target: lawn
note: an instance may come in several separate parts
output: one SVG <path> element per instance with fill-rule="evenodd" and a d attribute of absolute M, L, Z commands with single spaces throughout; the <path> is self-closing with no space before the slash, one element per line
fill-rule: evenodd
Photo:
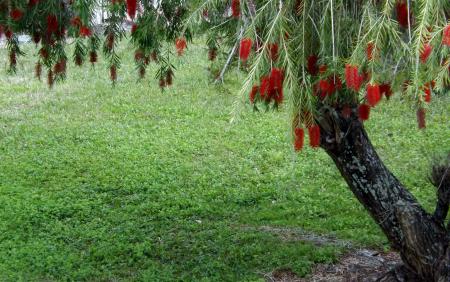
<path fill-rule="evenodd" d="M 0 281 L 56 280 L 171 281 L 256 281 L 265 279 L 263 274 L 279 268 L 290 268 L 300 276 L 307 275 L 315 263 L 334 262 L 348 249 L 333 245 L 317 245 L 299 240 L 289 240 L 279 234 L 258 227 L 284 227 L 338 237 L 355 245 L 381 249 L 388 248 L 384 236 L 349 191 L 332 162 L 323 151 L 307 148 L 299 154 L 294 153 L 290 140 L 288 112 L 283 107 L 277 112 L 253 112 L 248 104 L 242 106 L 236 123 L 230 121 L 244 73 L 232 69 L 223 85 L 213 85 L 208 78 L 206 49 L 199 45 L 190 46 L 184 58 L 174 60 L 177 67 L 173 87 L 161 93 L 154 77 L 156 66 L 150 67 L 146 80 L 137 81 L 131 53 L 125 43 L 122 51 L 124 59 L 116 87 L 111 87 L 105 62 L 93 69 L 88 65 L 77 69 L 71 62 L 67 81 L 49 90 L 46 85 L 33 78 L 33 57 L 21 58 L 18 73 L 12 77 L 6 74 L 7 56 L 3 48 L 0 52 Z M 428 209 L 432 210 L 435 200 L 434 189 L 427 180 L 429 162 L 432 154 L 450 151 L 450 97 L 434 97 L 427 119 L 428 129 L 421 131 L 417 130 L 414 106 L 397 95 L 389 102 L 384 102 L 374 110 L 366 126 L 373 143 L 386 164 Z M 28 55 L 36 51 L 28 46 Z"/>

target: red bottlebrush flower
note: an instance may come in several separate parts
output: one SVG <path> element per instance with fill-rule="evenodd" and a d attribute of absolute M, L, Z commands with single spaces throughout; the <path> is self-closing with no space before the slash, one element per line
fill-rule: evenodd
<path fill-rule="evenodd" d="M 169 87 L 170 86 L 173 84 L 173 71 L 170 69 L 169 69 L 166 74 L 166 83 Z"/>
<path fill-rule="evenodd" d="M 81 66 L 83 63 L 83 58 L 80 54 L 76 54 L 74 59 L 75 63 L 77 66 Z"/>
<path fill-rule="evenodd" d="M 47 82 L 49 87 L 52 88 L 54 83 L 54 79 L 53 72 L 51 69 L 49 69 L 47 75 Z"/>
<path fill-rule="evenodd" d="M 364 79 L 364 75 L 359 75 L 357 66 L 349 65 L 347 64 L 345 68 L 345 75 L 346 83 L 348 88 L 358 92 Z"/>
<path fill-rule="evenodd" d="M 159 86 L 162 90 L 165 86 L 166 88 L 166 82 L 165 78 L 161 77 L 159 80 Z"/>
<path fill-rule="evenodd" d="M 136 15 L 137 1 L 135 0 L 126 0 L 127 12 L 130 18 L 133 19 L 134 19 L 135 15 Z"/>
<path fill-rule="evenodd" d="M 41 80 L 42 66 L 40 62 L 37 62 L 35 66 L 35 74 L 36 78 L 40 81 Z"/>
<path fill-rule="evenodd" d="M 424 101 L 428 103 L 432 102 L 431 101 L 431 92 L 430 85 L 427 83 L 424 88 Z"/>
<path fill-rule="evenodd" d="M 430 44 L 425 44 L 423 47 L 423 49 L 420 54 L 420 59 L 422 63 L 426 63 L 431 53 L 433 48 L 432 47 Z"/>
<path fill-rule="evenodd" d="M 379 88 L 380 88 L 380 93 L 381 95 L 385 95 L 388 100 L 392 95 L 393 94 L 392 91 L 390 84 L 384 83 L 386 84 L 381 84 Z"/>
<path fill-rule="evenodd" d="M 17 64 L 17 59 L 16 52 L 15 50 L 11 50 L 9 54 L 9 58 L 10 68 L 14 68 Z"/>
<path fill-rule="evenodd" d="M 323 64 L 325 65 L 320 65 L 319 68 L 319 72 L 320 74 L 324 74 L 327 70 L 327 65 Z"/>
<path fill-rule="evenodd" d="M 318 57 L 315 55 L 311 55 L 308 57 L 307 64 L 307 70 L 310 74 L 314 76 L 318 74 L 319 70 L 318 65 L 317 67 Z"/>
<path fill-rule="evenodd" d="M 401 27 L 406 28 L 408 27 L 408 6 L 406 1 L 405 1 L 402 0 L 398 2 L 396 6 L 397 20 L 399 23 Z"/>
<path fill-rule="evenodd" d="M 135 61 L 138 62 L 142 60 L 143 60 L 144 56 L 144 52 L 143 54 L 142 50 L 138 49 L 140 50 L 136 50 L 134 56 Z"/>
<path fill-rule="evenodd" d="M 268 45 L 269 50 L 269 54 L 270 58 L 272 61 L 276 61 L 278 58 L 278 44 L 276 43 L 272 43 Z"/>
<path fill-rule="evenodd" d="M 15 21 L 19 21 L 23 16 L 23 11 L 19 9 L 13 9 L 10 13 L 10 17 Z"/>
<path fill-rule="evenodd" d="M 360 120 L 364 121 L 369 119 L 370 113 L 370 106 L 366 104 L 360 104 L 358 108 L 358 116 Z"/>
<path fill-rule="evenodd" d="M 37 44 L 39 43 L 41 39 L 41 35 L 40 34 L 36 32 L 37 33 L 34 33 L 32 37 L 33 37 L 33 41 L 36 45 Z"/>
<path fill-rule="evenodd" d="M 87 37 L 91 36 L 92 33 L 89 27 L 83 26 L 81 26 L 79 30 L 79 33 L 81 37 Z"/>
<path fill-rule="evenodd" d="M 442 44 L 447 46 L 450 47 L 450 24 L 449 24 L 444 28 L 443 33 Z"/>
<path fill-rule="evenodd" d="M 426 115 L 426 110 L 423 108 L 419 108 L 416 113 L 417 121 L 418 124 L 418 128 L 421 129 L 426 128 L 426 119 L 425 121 Z"/>
<path fill-rule="evenodd" d="M 295 128 L 294 132 L 295 138 L 294 143 L 294 147 L 295 151 L 299 151 L 303 148 L 304 142 L 304 132 L 303 128 Z"/>
<path fill-rule="evenodd" d="M 142 79 L 146 76 L 145 75 L 146 70 L 144 66 L 140 66 L 138 71 L 139 73 L 139 78 Z"/>
<path fill-rule="evenodd" d="M 106 46 L 108 50 L 112 50 L 114 46 L 115 38 L 114 34 L 113 33 L 109 33 L 107 36 L 106 41 Z"/>
<path fill-rule="evenodd" d="M 0 40 L 4 32 L 4 28 L 3 25 L 0 25 Z"/>
<path fill-rule="evenodd" d="M 379 85 L 377 84 L 372 84 L 374 85 L 368 84 L 367 83 L 366 90 L 367 92 L 366 97 L 367 101 L 370 106 L 374 107 L 377 105 L 381 98 Z"/>
<path fill-rule="evenodd" d="M 351 116 L 352 112 L 352 108 L 350 106 L 346 105 L 344 105 L 341 111 L 342 116 L 346 119 L 347 119 Z"/>
<path fill-rule="evenodd" d="M 254 104 L 257 92 L 258 92 L 259 88 L 259 87 L 260 86 L 254 85 L 251 90 L 249 96 L 250 101 L 253 105 Z"/>
<path fill-rule="evenodd" d="M 9 29 L 8 28 L 5 32 L 5 35 L 7 39 L 11 39 L 13 35 L 13 32 Z"/>
<path fill-rule="evenodd" d="M 39 0 L 30 0 L 28 4 L 29 7 L 32 7 L 38 4 Z"/>
<path fill-rule="evenodd" d="M 208 52 L 208 58 L 210 61 L 214 61 L 216 59 L 217 55 L 217 48 L 213 47 L 209 49 Z"/>
<path fill-rule="evenodd" d="M 70 24 L 75 27 L 77 27 L 81 26 L 81 20 L 79 16 L 77 16 L 70 19 Z"/>
<path fill-rule="evenodd" d="M 95 64 L 97 61 L 97 55 L 96 51 L 90 51 L 89 55 L 90 59 L 90 63 Z"/>
<path fill-rule="evenodd" d="M 339 77 L 339 76 L 334 75 L 329 77 L 329 80 L 332 86 L 333 92 L 337 90 L 341 90 L 342 88 L 342 82 L 340 78 Z"/>
<path fill-rule="evenodd" d="M 57 75 L 61 74 L 66 72 L 66 60 L 64 59 L 62 59 L 54 65 L 54 74 Z"/>
<path fill-rule="evenodd" d="M 240 46 L 239 55 L 240 59 L 244 62 L 247 61 L 251 51 L 252 45 L 253 44 L 251 39 L 249 38 L 245 38 L 240 41 Z"/>
<path fill-rule="evenodd" d="M 177 51 L 178 56 L 184 55 L 183 54 L 184 50 L 187 46 L 186 40 L 183 38 L 177 38 L 175 44 Z"/>
<path fill-rule="evenodd" d="M 232 16 L 236 18 L 239 18 L 240 14 L 240 0 L 232 0 L 231 7 L 232 12 Z"/>
<path fill-rule="evenodd" d="M 369 42 L 366 49 L 367 58 L 370 62 L 373 58 L 373 55 L 375 46 L 373 42 Z"/>
<path fill-rule="evenodd" d="M 131 34 L 134 34 L 136 31 L 138 27 L 138 25 L 134 23 L 131 28 Z"/>
<path fill-rule="evenodd" d="M 355 68 L 351 65 L 347 64 L 345 67 L 345 77 L 346 83 L 348 88 L 353 88 L 354 83 L 353 68 Z"/>
<path fill-rule="evenodd" d="M 267 98 L 270 99 L 270 98 L 274 98 L 277 103 L 281 103 L 283 99 L 283 91 L 282 87 L 283 79 L 283 71 L 277 68 L 273 68 L 269 77 L 269 87 L 268 92 L 269 94 Z"/>
<path fill-rule="evenodd" d="M 317 125 L 312 125 L 312 126 L 308 128 L 309 137 L 310 141 L 310 145 L 312 148 L 316 148 L 320 146 L 320 127 Z"/>
<path fill-rule="evenodd" d="M 328 93 L 328 92 L 330 88 L 330 84 L 328 80 L 325 80 L 323 79 L 319 81 L 319 90 L 322 92 Z"/>
<path fill-rule="evenodd" d="M 262 99 L 263 97 L 263 100 L 267 93 L 268 95 L 269 85 L 270 83 L 269 76 L 265 76 L 261 78 L 261 81 L 259 89 L 260 95 Z"/>
<path fill-rule="evenodd" d="M 56 16 L 54 15 L 48 15 L 47 18 L 47 33 L 50 34 L 51 34 L 55 33 L 58 29 L 58 21 Z"/>
<path fill-rule="evenodd" d="M 158 52 L 154 51 L 150 54 L 150 56 L 152 60 L 153 61 L 157 61 L 158 59 L 157 53 Z"/>
<path fill-rule="evenodd" d="M 39 50 L 39 52 L 40 56 L 44 59 L 47 59 L 49 55 L 47 49 L 43 47 Z"/>
<path fill-rule="evenodd" d="M 111 65 L 113 66 L 110 66 L 110 78 L 113 83 L 117 80 L 117 69 L 115 65 Z"/>

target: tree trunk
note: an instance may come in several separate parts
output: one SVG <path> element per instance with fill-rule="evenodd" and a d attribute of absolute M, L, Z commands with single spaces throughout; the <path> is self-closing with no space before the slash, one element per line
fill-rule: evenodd
<path fill-rule="evenodd" d="M 369 139 L 361 121 L 353 113 L 349 118 L 345 118 L 339 113 L 332 109 L 325 109 L 319 122 L 321 129 L 321 146 L 333 160 L 353 193 L 368 211 L 387 237 L 393 249 L 399 251 L 404 264 L 386 274 L 379 281 L 450 281 L 450 264 L 449 233 L 442 222 L 438 222 L 422 208 L 414 197 L 386 167 L 377 154 Z"/>

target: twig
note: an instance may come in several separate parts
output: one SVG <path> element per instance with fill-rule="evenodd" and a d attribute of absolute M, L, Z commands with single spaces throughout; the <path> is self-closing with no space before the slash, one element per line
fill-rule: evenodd
<path fill-rule="evenodd" d="M 216 78 L 215 83 L 221 82 L 222 84 L 223 82 L 224 75 L 227 69 L 230 64 L 233 57 L 236 51 L 239 44 L 241 38 L 244 32 L 244 28 L 242 27 L 241 26 L 240 33 L 237 40 L 229 54 L 226 62 L 222 69 L 220 74 L 219 77 Z"/>

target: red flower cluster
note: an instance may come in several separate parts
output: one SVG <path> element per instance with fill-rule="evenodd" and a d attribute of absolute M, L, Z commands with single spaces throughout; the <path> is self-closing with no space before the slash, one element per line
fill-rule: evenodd
<path fill-rule="evenodd" d="M 53 69 L 56 76 L 57 75 L 62 74 L 66 72 L 66 60 L 64 59 L 62 59 L 55 64 Z"/>
<path fill-rule="evenodd" d="M 75 27 L 77 27 L 81 26 L 81 20 L 79 16 L 77 16 L 70 19 L 70 24 Z"/>
<path fill-rule="evenodd" d="M 283 84 L 284 77 L 283 71 L 277 68 L 273 68 L 270 75 L 269 80 L 268 96 L 267 99 L 270 100 L 273 98 L 277 104 L 281 103 L 283 99 L 283 88 L 282 84 Z"/>
<path fill-rule="evenodd" d="M 250 101 L 253 105 L 254 104 L 257 92 L 258 92 L 259 88 L 259 87 L 260 86 L 254 85 L 251 90 L 249 96 Z"/>
<path fill-rule="evenodd" d="M 304 132 L 303 128 L 295 128 L 294 132 L 295 138 L 294 143 L 294 147 L 295 151 L 299 151 L 303 148 L 304 142 Z"/>
<path fill-rule="evenodd" d="M 9 54 L 9 60 L 11 69 L 12 68 L 16 66 L 17 64 L 17 59 L 16 52 L 15 50 L 11 50 Z"/>
<path fill-rule="evenodd" d="M 136 0 L 126 0 L 127 12 L 130 18 L 132 19 L 134 18 L 136 14 L 137 2 Z"/>
<path fill-rule="evenodd" d="M 426 114 L 426 110 L 423 108 L 419 108 L 416 113 L 417 120 L 418 124 L 418 128 L 421 129 L 422 129 L 426 127 L 426 120 L 425 122 Z"/>
<path fill-rule="evenodd" d="M 177 38 L 175 42 L 175 48 L 176 46 L 178 56 L 182 56 L 184 52 L 184 50 L 187 46 L 186 40 L 183 38 Z"/>
<path fill-rule="evenodd" d="M 232 12 L 232 16 L 236 18 L 239 18 L 240 14 L 240 0 L 232 0 L 231 7 Z"/>
<path fill-rule="evenodd" d="M 91 36 L 92 33 L 89 27 L 83 26 L 81 26 L 79 30 L 79 33 L 81 37 L 87 37 Z"/>
<path fill-rule="evenodd" d="M 7 39 L 11 39 L 13 35 L 13 32 L 9 29 L 8 28 L 5 32 L 5 35 Z"/>
<path fill-rule="evenodd" d="M 248 58 L 250 54 L 252 46 L 252 40 L 249 38 L 245 38 L 240 41 L 240 47 L 239 56 L 242 61 L 245 62 Z"/>
<path fill-rule="evenodd" d="M 310 146 L 314 148 L 316 148 L 320 146 L 320 127 L 317 125 L 312 125 L 312 126 L 308 128 L 309 137 L 310 141 Z"/>
<path fill-rule="evenodd" d="M 393 94 L 390 84 L 386 83 L 379 85 L 380 90 L 380 94 L 383 95 L 385 95 L 388 100 L 392 95 Z"/>
<path fill-rule="evenodd" d="M 217 48 L 213 47 L 209 49 L 208 52 L 208 58 L 210 61 L 214 61 L 216 59 L 217 55 Z"/>
<path fill-rule="evenodd" d="M 431 101 L 431 91 L 434 87 L 435 86 L 435 82 L 433 80 L 431 83 L 429 82 L 425 84 L 423 88 L 425 96 L 424 97 L 424 101 L 428 103 L 432 102 Z"/>
<path fill-rule="evenodd" d="M 318 95 L 321 99 L 323 99 L 327 96 L 329 96 L 333 95 L 336 91 L 341 89 L 342 87 L 342 82 L 340 78 L 338 76 L 330 75 L 328 78 L 319 80 L 318 84 L 315 85 L 314 90 L 314 95 Z"/>
<path fill-rule="evenodd" d="M 318 74 L 319 70 L 318 65 L 317 67 L 318 57 L 315 55 L 310 55 L 307 60 L 307 70 L 310 74 L 314 76 Z"/>
<path fill-rule="evenodd" d="M 37 32 L 35 32 L 32 37 L 34 43 L 37 44 L 39 43 L 41 39 L 41 35 Z"/>
<path fill-rule="evenodd" d="M 268 45 L 269 50 L 269 54 L 270 58 L 272 61 L 276 61 L 278 58 L 278 44 L 276 43 L 272 43 Z"/>
<path fill-rule="evenodd" d="M 358 67 L 356 66 L 351 65 L 347 64 L 345 68 L 345 75 L 346 83 L 348 88 L 358 92 L 361 86 L 361 85 L 365 78 L 365 76 L 358 73 Z"/>
<path fill-rule="evenodd" d="M 111 65 L 110 68 L 110 78 L 114 83 L 117 79 L 117 69 L 115 65 Z"/>
<path fill-rule="evenodd" d="M 53 72 L 50 68 L 48 71 L 47 78 L 47 82 L 50 88 L 52 88 L 52 87 L 54 83 L 54 79 Z"/>
<path fill-rule="evenodd" d="M 30 0 L 28 4 L 29 7 L 32 7 L 36 5 L 37 3 L 38 5 L 39 0 Z"/>
<path fill-rule="evenodd" d="M 366 89 L 367 93 L 366 95 L 366 99 L 369 105 L 373 107 L 374 107 L 377 105 L 381 98 L 380 92 L 380 88 L 378 84 L 367 84 Z"/>
<path fill-rule="evenodd" d="M 421 51 L 420 55 L 420 59 L 422 63 L 426 63 L 433 49 L 431 45 L 427 43 L 427 44 L 424 45 L 422 50 Z"/>
<path fill-rule="evenodd" d="M 10 17 L 15 21 L 19 21 L 23 16 L 23 11 L 19 9 L 13 9 L 10 13 Z"/>
<path fill-rule="evenodd" d="M 42 47 L 39 51 L 40 56 L 44 59 L 44 60 L 48 58 L 49 55 L 47 49 L 44 47 Z"/>
<path fill-rule="evenodd" d="M 366 49 L 367 58 L 370 62 L 373 58 L 373 55 L 375 47 L 375 46 L 373 42 L 369 42 Z"/>
<path fill-rule="evenodd" d="M 283 99 L 283 86 L 284 74 L 282 70 L 278 68 L 273 68 L 270 74 L 266 76 L 261 77 L 261 82 L 259 88 L 253 89 L 252 90 L 251 95 L 253 91 L 259 91 L 261 99 L 266 101 L 268 104 L 272 99 L 278 104 L 282 103 Z"/>
<path fill-rule="evenodd" d="M 136 31 L 138 27 L 138 25 L 134 23 L 133 24 L 131 28 L 131 32 L 133 35 Z"/>
<path fill-rule="evenodd" d="M 97 61 L 97 55 L 96 51 L 91 51 L 89 54 L 90 59 L 90 63 L 95 64 Z"/>
<path fill-rule="evenodd" d="M 398 2 L 396 6 L 397 20 L 399 23 L 401 27 L 406 28 L 408 27 L 408 9 L 407 2 L 403 0 L 402 0 Z"/>
<path fill-rule="evenodd" d="M 447 46 L 450 47 L 450 24 L 449 24 L 444 28 L 443 33 L 442 44 Z"/>
<path fill-rule="evenodd" d="M 41 80 L 42 66 L 40 62 L 37 62 L 35 66 L 35 75 L 37 79 L 38 77 L 38 80 Z"/>
<path fill-rule="evenodd" d="M 358 108 L 358 116 L 360 120 L 364 121 L 369 119 L 370 111 L 370 106 L 366 104 L 360 104 Z"/>
<path fill-rule="evenodd" d="M 168 71 L 166 73 L 166 84 L 167 86 L 171 86 L 173 83 L 173 73 L 172 69 L 168 69 Z"/>
<path fill-rule="evenodd" d="M 56 17 L 56 16 L 51 14 L 47 16 L 47 34 L 50 35 L 57 32 L 58 28 L 58 21 Z"/>

